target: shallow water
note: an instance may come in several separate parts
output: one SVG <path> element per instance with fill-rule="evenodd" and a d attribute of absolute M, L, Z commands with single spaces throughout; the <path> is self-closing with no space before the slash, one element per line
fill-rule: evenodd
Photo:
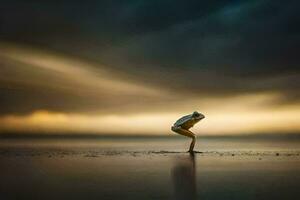
<path fill-rule="evenodd" d="M 300 143 L 296 141 L 245 140 L 213 139 L 198 139 L 196 147 L 197 152 L 193 156 L 185 153 L 190 141 L 185 139 L 152 138 L 131 138 L 127 139 L 71 140 L 45 139 L 20 140 L 6 139 L 0 140 L 0 175 L 1 179 L 0 186 L 1 199 L 116 199 L 299 199 L 300 195 L 298 191 L 300 180 Z"/>

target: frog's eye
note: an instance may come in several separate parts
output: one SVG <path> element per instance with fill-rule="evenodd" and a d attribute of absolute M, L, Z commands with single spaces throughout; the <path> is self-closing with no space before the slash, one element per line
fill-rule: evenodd
<path fill-rule="evenodd" d="M 199 114 L 196 110 L 193 114 L 193 117 L 199 118 L 200 116 L 200 112 Z"/>

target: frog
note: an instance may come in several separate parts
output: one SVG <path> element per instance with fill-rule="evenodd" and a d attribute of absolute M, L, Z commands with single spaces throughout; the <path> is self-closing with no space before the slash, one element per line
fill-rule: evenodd
<path fill-rule="evenodd" d="M 205 116 L 197 111 L 194 111 L 192 114 L 186 115 L 180 118 L 175 122 L 171 128 L 172 131 L 178 134 L 188 137 L 192 139 L 188 152 L 190 153 L 194 153 L 194 148 L 196 141 L 196 135 L 188 129 L 192 128 L 196 123 L 197 123 L 205 118 Z"/>

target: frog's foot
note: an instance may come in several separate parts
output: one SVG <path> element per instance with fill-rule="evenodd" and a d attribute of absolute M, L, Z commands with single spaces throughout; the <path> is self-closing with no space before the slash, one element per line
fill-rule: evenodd
<path fill-rule="evenodd" d="M 205 152 L 200 151 L 196 151 L 192 150 L 194 151 L 189 150 L 188 152 L 187 150 L 187 153 L 194 154 L 203 154 Z"/>
<path fill-rule="evenodd" d="M 197 153 L 197 151 L 191 150 L 190 150 L 186 152 L 192 154 Z"/>

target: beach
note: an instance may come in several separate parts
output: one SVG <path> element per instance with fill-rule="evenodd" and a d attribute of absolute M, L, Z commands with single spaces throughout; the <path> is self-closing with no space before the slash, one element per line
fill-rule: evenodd
<path fill-rule="evenodd" d="M 300 141 L 267 140 L 219 139 L 198 139 L 195 150 L 198 151 L 193 155 L 189 155 L 186 151 L 190 141 L 186 139 L 170 138 L 131 138 L 117 139 L 113 138 L 99 139 L 4 139 L 0 140 L 0 174 L 1 180 L 0 187 L 1 199 L 300 199 L 298 188 L 300 181 Z"/>

